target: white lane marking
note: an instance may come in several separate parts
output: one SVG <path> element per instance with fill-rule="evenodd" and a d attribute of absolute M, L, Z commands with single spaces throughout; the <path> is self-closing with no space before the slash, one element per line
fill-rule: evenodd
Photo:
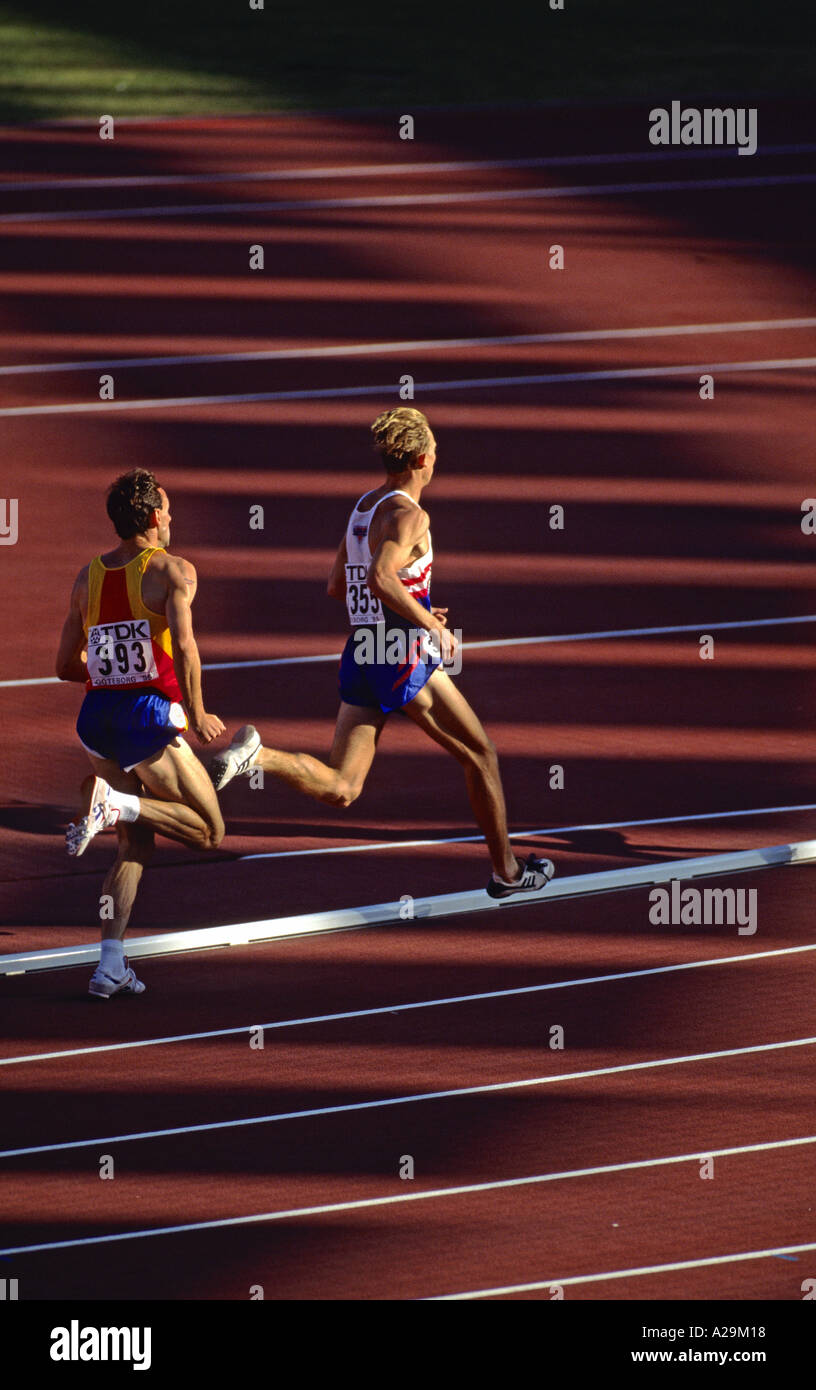
<path fill-rule="evenodd" d="M 410 1201 L 423 1201 L 456 1196 L 466 1196 L 539 1184 L 700 1161 L 702 1155 L 713 1158 L 737 1156 L 808 1145 L 816 1142 L 816 1136 L 800 1137 L 718 1149 L 703 1147 L 695 1152 L 536 1175 L 370 1198 L 190 1223 L 9 1248 L 0 1250 L 0 1257 L 143 1238 L 280 1220 L 396 1205 Z M 814 1247 L 779 1247 L 785 1251 Z M 443 1297 L 454 1298 L 463 1295 L 449 1295 Z M 581 1282 L 579 1276 L 571 1282 Z M 571 1281 L 560 1279 L 561 1284 Z"/>
<path fill-rule="evenodd" d="M 530 829 L 510 832 L 510 840 L 522 840 L 547 836 L 557 836 L 578 832 L 631 828 L 643 826 L 676 824 L 808 811 L 816 810 L 816 803 L 791 806 L 756 808 L 743 810 L 693 814 L 618 822 L 590 823 L 579 825 Z M 322 847 L 302 850 L 263 852 L 237 856 L 235 862 L 270 859 L 402 849 L 433 847 L 447 844 L 484 843 L 484 835 L 469 835 L 408 841 L 370 842 L 359 845 Z M 9 880 L 17 882 L 30 880 Z"/>
<path fill-rule="evenodd" d="M 609 639 L 624 637 L 655 636 L 689 632 L 698 633 L 720 630 L 779 626 L 816 622 L 816 614 L 783 617 L 676 625 L 648 628 L 636 628 L 491 640 L 463 643 L 463 649 L 472 650 Z M 285 666 L 339 661 L 342 652 L 324 654 L 229 662 L 207 663 L 202 666 L 203 671 L 214 671 Z M 64 684 L 58 677 L 26 678 L 0 681 L 0 688 L 15 688 L 35 685 Z"/>
<path fill-rule="evenodd" d="M 730 362 L 705 363 L 499 377 L 482 377 L 415 383 L 415 390 L 423 393 L 494 388 L 526 387 L 537 385 L 633 380 L 691 375 L 807 369 L 816 366 L 816 357 L 804 357 Z M 1 408 L 0 417 L 29 417 L 140 410 L 157 410 L 207 406 L 252 404 L 302 400 L 345 399 L 394 395 L 395 382 L 370 386 L 334 387 L 268 392 L 84 402 Z"/>
<path fill-rule="evenodd" d="M 729 819 L 809 812 L 816 810 L 816 802 L 783 806 L 747 808 L 738 810 L 687 814 L 668 817 L 657 817 L 633 820 L 526 829 L 511 832 L 509 838 L 513 841 L 522 841 L 534 838 L 564 835 L 569 833 L 715 821 Z M 471 835 L 423 839 L 368 842 L 359 845 L 323 846 L 301 850 L 264 852 L 236 856 L 225 862 L 236 863 L 256 860 L 354 853 L 436 847 L 441 845 L 484 842 L 483 835 Z M 12 878 L 4 881 L 16 883 L 33 882 L 28 878 Z M 86 876 L 97 871 L 87 870 L 71 877 Z M 173 868 L 178 866 L 174 864 L 159 867 Z M 0 967 L 5 958 L 0 954 Z"/>
<path fill-rule="evenodd" d="M 123 1050 L 247 1034 L 253 1029 L 278 1030 L 448 1006 L 582 987 L 716 966 L 728 965 L 816 951 L 816 943 L 802 946 L 775 949 L 736 956 L 723 957 L 579 978 L 536 985 L 347 1011 L 213 1030 L 25 1055 L 0 1059 L 0 1066 L 6 1066 Z"/>
<path fill-rule="evenodd" d="M 102 188 L 134 188 L 250 182 L 283 182 L 315 179 L 330 180 L 492 170 L 581 166 L 586 167 L 620 164 L 655 163 L 738 158 L 736 150 L 721 147 L 702 150 L 663 150 L 484 160 L 455 160 L 403 163 L 273 169 L 251 171 L 108 177 L 73 177 L 43 181 L 10 181 L 0 183 L 0 192 L 75 190 Z M 816 152 L 816 145 L 807 143 L 763 146 L 756 151 L 757 158 Z"/>
<path fill-rule="evenodd" d="M 753 808 L 743 810 L 688 814 L 669 817 L 656 817 L 629 821 L 579 824 L 570 826 L 536 828 L 510 832 L 509 839 L 518 841 L 547 836 L 561 836 L 569 833 L 675 824 L 801 812 L 816 810 L 816 803 L 775 807 Z M 302 850 L 265 852 L 237 856 L 235 862 L 246 862 L 254 860 L 287 858 L 304 856 L 432 847 L 451 844 L 485 842 L 482 834 L 414 840 L 382 841 L 335 847 L 321 847 Z"/>
<path fill-rule="evenodd" d="M 616 196 L 634 193 L 650 193 L 807 185 L 816 182 L 816 174 L 779 175 L 673 180 L 534 188 L 462 191 L 457 192 L 279 200 L 147 206 L 122 209 L 117 208 L 5 213 L 0 216 L 0 224 L 39 224 L 101 220 L 129 220 L 174 217 L 224 216 L 296 211 L 321 211 L 409 207 L 543 199 Z"/>
<path fill-rule="evenodd" d="M 37 374 L 110 368 L 145 368 L 159 366 L 217 364 L 240 362 L 347 358 L 361 356 L 369 357 L 430 351 L 438 352 L 473 348 L 641 339 L 733 333 L 799 330 L 816 326 L 816 317 L 661 326 L 637 328 L 592 330 L 537 334 L 522 334 L 485 337 L 417 340 L 232 352 L 90 359 L 0 366 L 0 376 Z"/>
<path fill-rule="evenodd" d="M 701 1258 L 658 1265 L 631 1268 L 579 1276 L 557 1277 L 537 1282 L 455 1294 L 432 1296 L 422 1301 L 464 1301 L 548 1289 L 554 1285 L 565 1286 L 601 1282 L 715 1266 L 802 1253 L 816 1250 L 816 1243 L 775 1247 L 757 1251 L 741 1252 L 721 1256 Z"/>
<path fill-rule="evenodd" d="M 766 1053 L 816 1044 L 816 1036 L 805 1038 L 672 1057 L 499 1083 L 493 1083 L 351 1103 L 223 1121 L 213 1122 L 11 1149 L 0 1151 L 0 1159 L 87 1148 L 95 1145 L 147 1140 L 254 1126 L 273 1123 L 365 1111 L 442 1099 L 452 1099 L 604 1077 L 685 1064 L 692 1064 L 734 1057 Z"/>

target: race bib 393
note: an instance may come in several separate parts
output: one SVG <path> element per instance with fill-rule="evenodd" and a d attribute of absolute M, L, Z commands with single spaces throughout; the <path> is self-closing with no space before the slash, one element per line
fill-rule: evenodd
<path fill-rule="evenodd" d="M 92 627 L 88 633 L 87 668 L 93 685 L 113 687 L 144 684 L 158 675 L 153 649 L 149 622 L 145 619 L 132 619 Z"/>

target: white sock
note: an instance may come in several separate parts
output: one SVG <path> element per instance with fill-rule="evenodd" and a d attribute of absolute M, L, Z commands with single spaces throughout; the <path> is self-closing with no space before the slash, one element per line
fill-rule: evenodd
<path fill-rule="evenodd" d="M 117 939 L 106 939 L 101 942 L 100 967 L 114 979 L 119 979 L 125 972 L 124 958 L 124 949 L 122 941 Z"/>
<path fill-rule="evenodd" d="M 111 805 L 120 812 L 120 820 L 124 822 L 134 822 L 138 820 L 140 813 L 139 798 L 135 795 L 117 791 L 111 788 L 108 794 L 108 799 Z"/>

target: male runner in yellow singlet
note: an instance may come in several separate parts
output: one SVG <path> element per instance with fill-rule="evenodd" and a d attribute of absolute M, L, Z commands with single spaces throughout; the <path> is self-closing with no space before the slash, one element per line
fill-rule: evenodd
<path fill-rule="evenodd" d="M 254 764 L 311 797 L 345 808 L 360 795 L 388 715 L 400 710 L 462 764 L 473 815 L 485 836 L 494 871 L 486 890 L 495 899 L 542 889 L 555 873 L 551 861 L 530 855 L 525 862 L 516 858 L 508 837 L 505 803 L 495 747 L 471 707 L 443 667 L 443 658 L 454 656 L 458 642 L 447 628 L 447 609 L 432 607 L 430 599 L 432 552 L 428 513 L 420 506 L 420 496 L 433 477 L 437 445 L 425 415 L 413 408 L 401 407 L 381 413 L 370 427 L 387 476 L 381 485 L 363 496 L 353 511 L 329 576 L 328 594 L 346 603 L 352 631 L 341 660 L 339 677 L 340 709 L 328 764 L 306 754 L 263 748 L 248 754 L 256 730 L 249 725 L 239 731 L 232 747 L 212 759 L 209 770 L 218 791 Z"/>
<path fill-rule="evenodd" d="M 106 509 L 120 539 L 119 545 L 85 565 L 75 580 L 55 666 L 60 679 L 87 683 L 87 690 L 76 729 L 95 772 L 83 784 L 83 815 L 66 833 L 68 854 L 81 856 L 95 833 L 116 825 L 119 841 L 118 855 L 104 882 L 103 891 L 112 901 L 112 917 L 103 919 L 100 961 L 88 989 L 98 999 L 145 990 L 124 956 L 123 939 L 145 863 L 152 851 L 154 831 L 195 848 L 215 849 L 223 838 L 224 826 L 212 780 L 181 734 L 190 724 L 199 742 L 205 746 L 225 732 L 221 719 L 205 711 L 201 683 L 201 666 L 190 612 L 198 581 L 192 563 L 168 553 L 171 517 L 168 496 L 148 470 L 136 470 L 119 478 L 110 489 Z M 259 737 L 248 746 L 250 752 L 260 745 Z"/>

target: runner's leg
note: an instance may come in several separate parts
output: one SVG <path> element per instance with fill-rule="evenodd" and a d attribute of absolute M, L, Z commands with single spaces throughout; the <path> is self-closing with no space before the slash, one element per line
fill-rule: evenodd
<path fill-rule="evenodd" d="M 153 853 L 153 831 L 143 822 L 119 823 L 117 830 L 119 842 L 117 857 L 103 881 L 100 914 L 102 925 L 101 940 L 120 940 L 124 937 L 144 868 Z M 116 790 L 138 795 L 142 789 L 139 779 L 134 773 L 126 773 L 114 762 L 89 754 L 94 772 Z M 113 917 L 102 916 L 102 900 L 110 897 L 113 905 Z"/>
<path fill-rule="evenodd" d="M 269 748 L 261 748 L 255 765 L 277 777 L 304 794 L 332 805 L 347 807 L 359 796 L 371 766 L 387 716 L 377 709 L 349 705 L 342 701 L 338 714 L 333 745 L 327 764 L 307 754 L 286 752 Z"/>
<path fill-rule="evenodd" d="M 206 849 L 216 849 L 224 837 L 224 825 L 215 791 L 206 769 L 183 738 L 178 738 L 157 754 L 137 765 L 134 770 L 151 796 L 139 796 L 139 819 L 156 832 L 189 846 Z"/>
<path fill-rule="evenodd" d="M 505 802 L 500 776 L 496 749 L 473 710 L 446 672 L 437 668 L 426 684 L 404 708 L 404 712 L 430 737 L 454 756 L 464 769 L 468 795 L 475 820 L 484 834 L 496 875 L 509 881 L 518 877 L 519 863 L 508 838 Z"/>

